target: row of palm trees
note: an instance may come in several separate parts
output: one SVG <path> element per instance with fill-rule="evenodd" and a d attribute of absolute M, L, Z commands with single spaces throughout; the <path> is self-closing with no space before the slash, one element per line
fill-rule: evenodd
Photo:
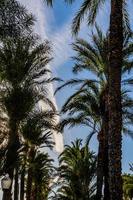
<path fill-rule="evenodd" d="M 103 179 L 107 182 L 107 195 L 103 195 L 105 199 L 115 200 L 117 199 L 122 200 L 123 197 L 122 192 L 122 178 L 121 174 L 122 166 L 121 168 L 122 146 L 122 128 L 123 122 L 122 124 L 123 119 L 122 110 L 122 92 L 121 88 L 122 76 L 122 67 L 124 58 L 123 57 L 124 40 L 124 36 L 130 34 L 130 26 L 127 7 L 128 3 L 127 0 L 120 1 L 110 0 L 110 19 L 108 41 L 108 57 L 107 62 L 108 60 L 107 71 L 107 87 L 105 92 L 104 101 L 104 108 L 105 112 L 102 121 L 107 121 L 102 128 L 102 132 L 108 129 L 107 133 L 106 141 L 104 144 L 104 149 L 106 149 L 107 159 L 106 157 L 107 167 L 106 171 L 100 163 L 99 169 L 104 172 L 107 171 L 107 177 Z M 77 34 L 80 28 L 80 25 L 83 19 L 86 17 L 88 25 L 92 25 L 95 23 L 98 13 L 103 5 L 107 1 L 84 0 L 73 21 L 72 26 L 72 33 Z M 97 184 L 99 185 L 97 188 L 97 199 L 101 199 L 101 193 L 102 189 L 101 184 L 102 180 L 99 176 L 100 173 L 98 171 L 98 176 L 99 178 Z M 66 2 L 73 3 L 74 0 Z M 89 65 L 86 62 L 85 65 Z M 73 112 L 70 111 L 71 115 Z M 88 95 L 88 99 L 90 98 Z"/>
<path fill-rule="evenodd" d="M 75 64 L 73 68 L 73 72 L 78 74 L 84 70 L 88 71 L 94 79 L 72 79 L 68 81 L 57 89 L 57 91 L 68 85 L 72 86 L 76 86 L 76 92 L 71 96 L 68 99 L 65 103 L 62 108 L 62 113 L 67 115 L 60 123 L 61 130 L 68 125 L 71 127 L 79 125 L 84 125 L 88 127 L 91 132 L 88 137 L 88 142 L 94 134 L 96 134 L 99 142 L 98 156 L 97 171 L 97 199 L 101 199 L 102 195 L 103 185 L 104 187 L 104 199 L 109 199 L 109 190 L 108 175 L 109 177 L 108 164 L 109 160 L 108 155 L 108 133 L 109 129 L 108 125 L 109 121 L 108 106 L 108 81 L 107 83 L 108 75 L 107 71 L 108 61 L 108 35 L 104 35 L 100 29 L 96 25 L 96 33 L 92 34 L 91 43 L 89 43 L 85 40 L 81 39 L 77 39 L 73 46 L 73 48 L 77 53 L 75 57 L 74 56 Z M 132 130 L 130 130 L 133 120 L 133 115 L 132 111 L 133 101 L 130 95 L 130 89 L 127 90 L 127 86 L 130 88 L 130 84 L 132 84 L 132 78 L 125 78 L 124 74 L 125 74 L 132 69 L 132 61 L 131 57 L 132 51 L 132 41 L 130 37 L 126 37 L 124 43 L 123 51 L 124 59 L 123 57 L 122 78 L 121 84 L 122 88 L 121 94 L 122 98 L 122 132 L 131 136 L 132 138 Z"/>
<path fill-rule="evenodd" d="M 50 76 L 51 72 L 46 65 L 51 61 L 51 44 L 47 41 L 41 43 L 38 36 L 33 34 L 32 27 L 34 20 L 20 4 L 13 0 L 0 3 L 2 13 L 5 12 L 4 8 L 8 11 L 6 16 L 4 15 L 1 28 L 5 34 L 1 34 L 0 41 L 0 96 L 2 121 L 6 120 L 6 127 L 8 131 L 8 134 L 2 149 L 1 150 L 1 175 L 8 173 L 12 182 L 10 189 L 3 191 L 3 200 L 12 199 L 12 190 L 14 200 L 24 200 L 26 196 L 26 200 L 37 199 L 46 199 L 49 191 L 49 181 L 51 180 L 54 170 L 53 161 L 46 152 L 42 152 L 41 149 L 46 147 L 48 148 L 52 148 L 54 144 L 52 136 L 53 131 L 56 129 L 55 123 L 57 114 L 55 107 L 48 94 L 48 88 L 50 83 L 57 79 Z M 41 100 L 44 104 L 44 108 L 40 108 L 38 104 Z M 16 32 L 10 32 L 12 26 Z M 5 134 L 3 131 L 1 135 Z M 16 7 L 13 7 L 15 3 Z M 14 18 L 16 21 L 12 21 Z M 18 19 L 16 14 L 18 14 Z M 11 15 L 13 15 L 13 19 Z"/>
<path fill-rule="evenodd" d="M 77 73 L 83 70 L 88 70 L 94 78 L 90 78 L 90 74 L 86 79 L 73 79 L 60 86 L 57 91 L 67 85 L 78 86 L 78 90 L 68 99 L 62 108 L 62 114 L 67 113 L 67 117 L 61 120 L 60 124 L 56 127 L 56 120 L 57 112 L 53 103 L 48 94 L 48 87 L 56 78 L 51 78 L 51 73 L 47 65 L 51 60 L 51 47 L 48 41 L 41 43 L 38 36 L 33 33 L 34 17 L 28 13 L 19 3 L 13 0 L 3 1 L 0 2 L 0 13 L 2 17 L 0 40 L 0 84 L 1 120 L 4 125 L 8 133 L 5 139 L 0 152 L 1 158 L 1 174 L 8 173 L 12 181 L 12 184 L 9 190 L 4 191 L 3 198 L 10 200 L 12 195 L 12 189 L 14 186 L 14 200 L 22 199 L 37 200 L 52 198 L 57 199 L 68 199 L 72 200 L 83 199 L 95 199 L 114 200 L 123 198 L 123 193 L 121 169 L 121 149 L 122 133 L 132 134 L 130 127 L 133 121 L 132 100 L 130 93 L 132 82 L 132 78 L 126 78 L 127 73 L 131 72 L 133 63 L 132 58 L 132 35 L 129 22 L 127 8 L 127 1 L 110 1 L 111 9 L 109 31 L 105 36 L 97 25 L 95 27 L 95 33 L 92 34 L 92 44 L 82 39 L 76 39 L 73 48 L 76 54 L 74 58 L 75 64 L 73 71 Z M 81 146 L 81 140 L 77 140 L 72 146 L 67 146 L 59 158 L 59 167 L 56 171 L 52 160 L 47 153 L 42 152 L 42 148 L 47 147 L 52 148 L 54 144 L 52 137 L 53 131 L 62 131 L 66 125 L 74 126 L 80 124 L 86 125 L 90 132 L 85 145 Z M 86 16 L 88 25 L 94 25 L 96 18 L 101 6 L 106 1 L 84 0 L 72 23 L 72 32 L 77 35 L 82 21 Z M 99 145 L 97 160 L 95 155 L 89 150 L 88 145 L 91 138 L 95 133 L 98 137 Z M 59 179 L 56 189 L 53 190 L 55 177 Z M 40 109 L 38 104 L 41 100 L 46 108 Z M 46 0 L 48 5 L 53 5 L 53 0 Z M 1 138 L 3 139 L 5 133 L 1 130 Z M 73 3 L 75 0 L 66 0 L 67 3 Z M 127 196 L 131 198 L 131 189 Z"/>
<path fill-rule="evenodd" d="M 88 147 L 89 140 L 88 142 L 88 139 L 84 145 L 82 145 L 82 141 L 81 139 L 77 139 L 74 143 L 73 141 L 70 146 L 66 145 L 64 150 L 60 156 L 59 157 L 59 164 L 58 173 L 57 173 L 59 177 L 58 180 L 58 184 L 54 185 L 58 188 L 51 197 L 50 199 L 57 200 L 78 200 L 76 199 L 83 200 L 96 200 L 97 198 L 97 193 L 96 195 L 97 187 L 97 164 L 98 160 L 97 157 L 94 152 L 90 151 Z M 124 174 L 122 175 L 123 183 L 123 199 L 126 200 L 132 200 L 133 196 L 133 175 L 131 174 Z M 131 164 L 130 168 L 132 172 L 133 168 Z"/>

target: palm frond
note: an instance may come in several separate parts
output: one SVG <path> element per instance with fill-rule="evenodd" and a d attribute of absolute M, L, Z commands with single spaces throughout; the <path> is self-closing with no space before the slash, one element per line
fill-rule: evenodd
<path fill-rule="evenodd" d="M 48 6 L 52 6 L 54 1 L 55 0 L 44 0 L 44 2 L 46 2 Z"/>
<path fill-rule="evenodd" d="M 72 25 L 72 32 L 73 34 L 77 34 L 80 28 L 81 22 L 82 22 L 84 18 L 91 6 L 91 0 L 84 0 L 84 1 L 81 6 L 79 10 L 76 14 L 73 20 Z"/>

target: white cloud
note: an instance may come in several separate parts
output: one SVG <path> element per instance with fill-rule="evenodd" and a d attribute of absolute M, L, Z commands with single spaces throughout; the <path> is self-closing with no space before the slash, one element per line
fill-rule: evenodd
<path fill-rule="evenodd" d="M 35 31 L 37 33 L 41 36 L 42 39 L 47 39 L 48 37 L 48 32 L 50 27 L 49 26 L 50 21 L 52 18 L 52 10 L 49 8 L 46 9 L 45 5 L 44 4 L 43 0 L 19 0 L 19 2 L 21 2 L 27 9 L 29 11 L 34 15 L 36 20 Z M 49 18 L 48 16 L 49 14 Z"/>
<path fill-rule="evenodd" d="M 76 38 L 72 37 L 71 27 L 73 16 L 71 16 L 67 22 L 55 32 L 55 34 L 51 36 L 50 34 L 50 36 L 53 46 L 54 59 L 52 65 L 53 68 L 57 68 L 62 66 L 65 62 L 69 61 L 74 54 L 74 52 L 71 45 L 74 41 L 75 39 Z M 78 37 L 85 38 L 87 36 L 90 31 L 90 30 L 86 25 L 85 20 L 81 25 L 80 31 Z"/>
<path fill-rule="evenodd" d="M 66 24 L 65 26 L 64 24 L 64 28 L 63 26 L 59 31 L 54 34 L 53 38 L 51 38 L 53 44 L 53 48 L 54 58 L 52 65 L 53 65 L 53 68 L 59 67 L 63 64 L 70 59 L 70 58 L 72 54 L 72 50 L 70 46 L 72 39 L 71 41 L 71 37 L 70 24 Z"/>
<path fill-rule="evenodd" d="M 67 22 L 60 27 L 56 27 L 55 22 L 56 18 L 54 15 L 52 8 L 47 7 L 44 2 L 44 0 L 18 0 L 25 5 L 28 10 L 34 14 L 37 20 L 35 28 L 35 32 L 36 32 L 40 35 L 43 40 L 45 39 L 49 39 L 52 43 L 53 47 L 53 56 L 54 58 L 51 66 L 52 66 L 53 69 L 60 67 L 67 61 L 69 60 L 73 53 L 72 49 L 70 45 L 72 42 L 71 25 L 72 19 L 72 15 Z M 82 32 L 81 35 L 84 36 L 88 31 L 88 27 L 85 26 L 85 23 L 83 23 L 81 28 Z"/>
<path fill-rule="evenodd" d="M 72 48 L 70 44 L 72 43 L 71 30 L 72 15 L 66 23 L 59 27 L 56 27 L 55 18 L 54 14 L 52 9 L 45 6 L 44 1 L 42 0 L 18 0 L 21 2 L 28 8 L 28 10 L 34 14 L 37 20 L 35 28 L 35 32 L 39 34 L 44 41 L 44 39 L 48 39 L 52 42 L 53 48 L 53 55 L 54 59 L 52 63 L 51 64 L 51 68 L 56 74 L 56 68 L 60 67 L 66 62 L 71 59 L 71 57 L 73 54 Z M 81 26 L 81 31 L 79 35 L 79 37 L 85 38 L 89 38 L 89 34 L 92 29 L 87 26 L 85 21 L 84 21 Z M 103 8 L 103 11 L 99 14 L 98 19 L 98 23 L 103 22 L 104 25 L 108 22 L 105 20 L 103 20 L 106 14 L 107 14 Z M 59 151 L 59 146 L 62 146 L 63 142 L 62 136 L 56 136 L 57 134 L 54 135 L 56 141 L 58 141 L 56 147 Z M 54 96 L 53 95 L 53 85 L 51 85 L 50 91 L 52 99 L 56 106 L 56 100 Z M 108 5 L 107 3 L 106 8 Z"/>
<path fill-rule="evenodd" d="M 35 27 L 35 32 L 40 36 L 42 40 L 47 39 L 51 36 L 49 36 L 50 30 L 50 26 L 52 23 L 52 22 L 54 19 L 53 15 L 52 10 L 51 11 L 49 7 L 46 8 L 43 1 L 41 0 L 35 1 L 37 0 L 20 0 L 21 3 L 24 4 L 27 9 L 34 15 L 37 20 Z M 63 139 L 62 134 L 54 132 L 53 135 L 56 144 L 55 145 L 55 150 L 58 152 L 62 152 L 63 148 Z M 49 87 L 49 95 L 51 96 L 52 100 L 56 107 L 57 107 L 56 100 L 54 96 L 53 95 L 53 86 L 52 83 Z M 43 107 L 43 103 L 41 103 L 42 108 Z M 57 118 L 57 121 L 59 121 L 59 118 Z"/>

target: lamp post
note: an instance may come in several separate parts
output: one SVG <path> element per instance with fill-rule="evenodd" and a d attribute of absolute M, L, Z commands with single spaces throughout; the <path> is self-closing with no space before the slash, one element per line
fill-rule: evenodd
<path fill-rule="evenodd" d="M 3 192 L 3 200 L 9 200 L 10 196 L 9 198 L 10 192 L 10 190 L 9 190 L 11 186 L 12 181 L 11 180 L 9 176 L 9 174 L 7 174 L 2 178 L 1 183 L 1 184 Z"/>

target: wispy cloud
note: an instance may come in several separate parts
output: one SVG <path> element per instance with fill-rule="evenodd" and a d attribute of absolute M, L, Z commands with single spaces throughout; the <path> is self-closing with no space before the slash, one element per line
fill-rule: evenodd
<path fill-rule="evenodd" d="M 21 3 L 25 5 L 25 6 L 35 17 L 36 18 L 35 31 L 40 36 L 42 40 L 47 39 L 49 39 L 51 34 L 50 32 L 51 30 L 51 26 L 53 22 L 52 21 L 54 20 L 53 13 L 51 9 L 47 8 L 44 6 L 44 2 L 41 0 L 35 1 L 37 0 L 28 0 L 30 1 L 24 0 L 20 0 Z M 58 133 L 58 134 L 54 132 L 53 135 L 54 139 L 56 144 L 55 143 L 55 148 L 57 152 L 62 152 L 63 148 L 63 139 L 62 135 Z M 57 107 L 56 100 L 53 94 L 54 94 L 53 90 L 53 86 L 52 83 L 49 87 L 49 94 L 52 100 L 56 107 Z M 43 103 L 41 103 L 42 108 L 43 107 Z M 57 123 L 59 120 L 59 118 L 57 118 Z M 54 41 L 53 42 L 54 44 Z"/>
<path fill-rule="evenodd" d="M 19 2 L 21 2 L 28 10 L 30 12 L 34 15 L 36 20 L 35 31 L 37 33 L 41 36 L 42 39 L 47 39 L 48 37 L 48 32 L 50 27 L 49 24 L 52 18 L 52 10 L 45 7 L 43 0 L 37 0 L 39 1 L 33 0 L 19 0 Z"/>
<path fill-rule="evenodd" d="M 73 53 L 72 49 L 70 45 L 71 44 L 73 40 L 71 32 L 71 24 L 73 16 L 70 16 L 67 22 L 66 23 L 59 27 L 57 27 L 56 22 L 56 16 L 54 16 L 53 10 L 45 5 L 43 0 L 18 0 L 22 3 L 27 7 L 30 12 L 31 12 L 35 15 L 37 22 L 36 20 L 35 32 L 39 34 L 44 41 L 44 39 L 48 39 L 52 42 L 53 50 L 53 56 L 54 58 L 51 67 L 55 68 L 54 69 L 59 67 L 67 61 L 69 60 Z M 80 35 L 84 36 L 88 31 L 88 26 L 87 28 L 83 22 L 81 29 L 82 29 L 82 34 Z"/>
<path fill-rule="evenodd" d="M 63 64 L 70 59 L 70 58 L 72 54 L 72 50 L 70 45 L 72 41 L 71 37 L 70 24 L 69 22 L 63 26 L 59 31 L 55 33 L 53 37 L 51 37 L 51 39 L 53 46 L 54 59 L 52 64 L 54 68 L 60 67 Z"/>
<path fill-rule="evenodd" d="M 56 69 L 60 67 L 65 63 L 70 60 L 70 58 L 73 54 L 72 48 L 70 44 L 74 41 L 73 40 L 71 32 L 71 24 L 73 16 L 69 16 L 69 17 L 68 21 L 63 24 L 64 25 L 58 26 L 56 24 L 56 16 L 54 16 L 53 10 L 45 6 L 44 1 L 42 0 L 18 0 L 21 2 L 28 8 L 28 10 L 34 14 L 37 20 L 35 28 L 35 32 L 39 34 L 41 36 L 42 40 L 47 39 L 48 39 L 52 42 L 53 48 L 53 57 L 54 57 L 53 61 L 50 66 L 52 70 L 56 73 Z M 107 26 L 108 22 L 107 17 L 106 18 L 106 20 L 104 20 L 108 13 L 106 11 L 109 9 L 103 9 L 100 13 L 97 20 L 99 24 L 103 23 L 101 27 L 105 27 Z M 81 30 L 82 30 L 79 35 L 80 37 L 85 38 L 89 38 L 89 33 L 91 32 L 91 28 L 88 27 L 85 22 L 83 24 L 82 22 Z M 61 136 L 54 134 L 55 140 L 58 141 L 55 147 L 59 150 L 63 143 L 62 140 L 63 142 L 62 136 Z M 56 106 L 56 100 L 54 96 L 53 95 L 53 85 L 51 85 L 50 92 L 52 97 L 55 104 Z M 106 8 L 109 6 L 107 3 Z M 103 30 L 108 29 L 106 28 Z"/>

